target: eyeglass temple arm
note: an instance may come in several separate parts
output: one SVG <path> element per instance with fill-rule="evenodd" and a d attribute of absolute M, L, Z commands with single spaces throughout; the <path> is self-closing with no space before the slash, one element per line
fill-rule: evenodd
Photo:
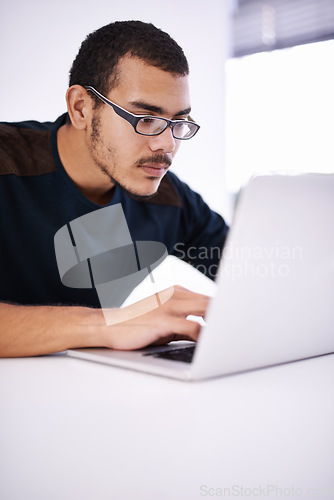
<path fill-rule="evenodd" d="M 129 122 L 134 126 L 138 123 L 139 118 L 132 114 L 133 113 L 128 112 L 119 106 L 113 103 L 105 97 L 92 87 L 90 86 L 85 86 L 84 88 L 89 91 L 90 91 L 97 97 L 102 101 L 112 107 L 116 114 L 125 119 Z"/>

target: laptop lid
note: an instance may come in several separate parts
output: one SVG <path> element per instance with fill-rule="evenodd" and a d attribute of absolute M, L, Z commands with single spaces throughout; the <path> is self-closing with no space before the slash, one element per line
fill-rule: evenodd
<path fill-rule="evenodd" d="M 242 193 L 235 213 L 235 217 L 223 252 L 218 279 L 218 292 L 210 307 L 207 319 L 208 325 L 199 340 L 195 355 L 193 377 L 198 378 L 226 374 L 334 352 L 334 225 L 333 221 L 334 205 L 334 175 L 305 174 L 301 175 L 275 175 L 259 176 L 252 179 Z"/>

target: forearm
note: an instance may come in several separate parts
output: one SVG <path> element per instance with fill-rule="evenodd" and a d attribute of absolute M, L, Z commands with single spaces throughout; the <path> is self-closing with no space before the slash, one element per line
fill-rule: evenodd
<path fill-rule="evenodd" d="M 53 306 L 28 306 L 12 305 L 0 303 L 0 357 L 11 357 L 34 356 L 52 353 L 74 348 L 91 347 L 105 347 L 124 350 L 138 349 L 154 343 L 164 343 L 173 340 L 197 340 L 199 333 L 199 324 L 185 319 L 189 315 L 204 316 L 208 303 L 208 297 L 191 292 L 181 287 L 175 286 L 158 293 L 159 302 L 155 296 L 147 297 L 141 301 L 121 309 L 111 309 L 106 311 L 108 320 L 107 324 L 102 310 L 81 307 Z"/>
<path fill-rule="evenodd" d="M 101 328 L 104 322 L 102 311 L 82 307 L 44 306 L 23 306 L 0 303 L 0 357 L 15 357 L 40 355 L 58 352 L 71 348 L 96 346 L 101 345 L 99 339 Z"/>

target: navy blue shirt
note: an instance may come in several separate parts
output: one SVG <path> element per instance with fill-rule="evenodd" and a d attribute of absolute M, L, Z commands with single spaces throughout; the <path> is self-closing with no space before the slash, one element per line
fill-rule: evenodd
<path fill-rule="evenodd" d="M 54 237 L 56 232 L 67 223 L 81 216 L 102 208 L 83 195 L 68 176 L 60 160 L 57 148 L 57 130 L 66 121 L 66 114 L 53 123 L 25 122 L 0 124 L 0 301 L 29 305 L 54 304 L 100 307 L 95 289 L 70 288 L 62 284 L 59 273 L 54 248 Z M 115 186 L 110 205 L 121 203 L 133 241 L 158 241 L 166 246 L 169 254 L 175 255 L 189 262 L 214 280 L 220 255 L 228 229 L 221 216 L 210 210 L 202 198 L 170 171 L 162 180 L 157 194 L 148 201 L 138 201 L 133 199 L 119 187 Z"/>

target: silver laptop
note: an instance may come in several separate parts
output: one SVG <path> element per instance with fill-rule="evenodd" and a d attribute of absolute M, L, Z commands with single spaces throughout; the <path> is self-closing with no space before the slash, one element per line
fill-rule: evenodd
<path fill-rule="evenodd" d="M 83 359 L 184 380 L 197 380 L 231 374 L 322 355 L 334 352 L 334 225 L 333 221 L 334 205 L 334 175 L 305 174 L 301 175 L 267 175 L 254 177 L 243 190 L 238 201 L 232 225 L 222 254 L 217 281 L 217 290 L 211 304 L 198 343 L 177 342 L 161 347 L 153 347 L 135 351 L 115 351 L 103 348 L 93 348 L 69 350 L 67 355 Z"/>

